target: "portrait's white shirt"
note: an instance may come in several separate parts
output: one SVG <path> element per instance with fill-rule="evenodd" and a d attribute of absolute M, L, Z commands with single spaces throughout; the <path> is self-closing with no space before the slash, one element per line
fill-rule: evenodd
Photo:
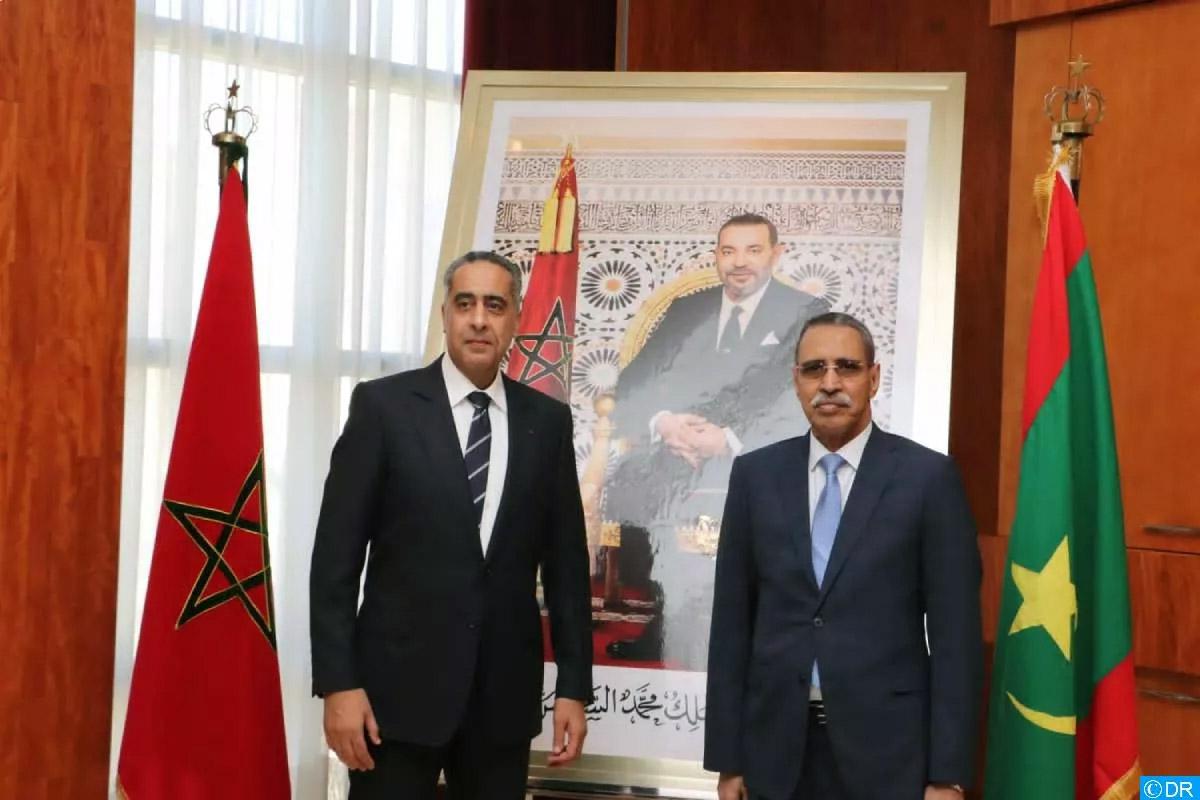
<path fill-rule="evenodd" d="M 744 335 L 746 329 L 770 283 L 768 279 L 753 295 L 736 302 L 731 300 L 722 286 L 721 293 L 721 307 L 719 317 L 717 335 L 713 346 L 715 351 L 719 346 L 719 342 L 735 306 L 739 306 L 743 309 L 738 319 L 740 334 Z"/>

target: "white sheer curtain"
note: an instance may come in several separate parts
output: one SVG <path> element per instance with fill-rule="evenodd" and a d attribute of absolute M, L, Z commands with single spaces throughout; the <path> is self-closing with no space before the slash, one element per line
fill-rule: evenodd
<path fill-rule="evenodd" d="M 293 792 L 296 798 L 326 797 L 328 776 L 319 702 L 310 697 L 307 574 L 315 519 L 330 450 L 343 421 L 351 387 L 360 380 L 420 364 L 458 125 L 463 19 L 463 0 L 137 0 L 130 280 L 121 545 L 116 642 L 112 760 L 115 766 L 170 443 L 217 209 L 217 161 L 200 118 L 236 76 L 242 101 L 259 114 L 259 130 L 250 138 L 249 211 L 261 348 L 263 407 L 278 641 Z"/>

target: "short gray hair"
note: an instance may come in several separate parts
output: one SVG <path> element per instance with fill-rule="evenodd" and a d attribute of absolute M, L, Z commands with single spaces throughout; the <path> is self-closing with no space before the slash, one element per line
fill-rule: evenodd
<path fill-rule="evenodd" d="M 487 262 L 500 267 L 508 272 L 512 281 L 512 298 L 514 305 L 519 308 L 521 300 L 522 280 L 522 272 L 520 267 L 513 261 L 493 251 L 471 250 L 454 259 L 447 267 L 444 273 L 444 288 L 448 296 L 454 275 L 458 269 L 470 263 L 477 262 Z"/>
<path fill-rule="evenodd" d="M 800 343 L 810 328 L 821 326 L 839 326 L 852 328 L 859 333 L 864 347 L 867 364 L 875 364 L 875 344 L 872 334 L 865 324 L 852 315 L 840 312 L 827 312 L 811 318 L 804 323 L 800 332 L 796 345 L 794 359 L 798 359 Z"/>

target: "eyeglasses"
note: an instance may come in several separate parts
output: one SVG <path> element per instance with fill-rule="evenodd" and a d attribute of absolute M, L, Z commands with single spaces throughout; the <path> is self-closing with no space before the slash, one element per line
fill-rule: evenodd
<path fill-rule="evenodd" d="M 854 378 L 862 375 L 869 365 L 860 360 L 840 358 L 830 362 L 819 360 L 812 360 L 795 365 L 793 369 L 803 378 L 809 380 L 821 380 L 829 369 L 833 369 L 839 378 Z"/>

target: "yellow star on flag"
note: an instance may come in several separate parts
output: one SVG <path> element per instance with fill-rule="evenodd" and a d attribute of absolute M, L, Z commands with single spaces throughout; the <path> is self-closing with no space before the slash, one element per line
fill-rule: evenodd
<path fill-rule="evenodd" d="M 1039 573 L 1013 562 L 1012 576 L 1023 600 L 1010 628 L 1009 636 L 1028 628 L 1043 627 L 1069 662 L 1071 658 L 1071 638 L 1072 622 L 1077 613 L 1076 587 L 1071 581 L 1068 537 L 1064 536 L 1061 542 Z"/>

